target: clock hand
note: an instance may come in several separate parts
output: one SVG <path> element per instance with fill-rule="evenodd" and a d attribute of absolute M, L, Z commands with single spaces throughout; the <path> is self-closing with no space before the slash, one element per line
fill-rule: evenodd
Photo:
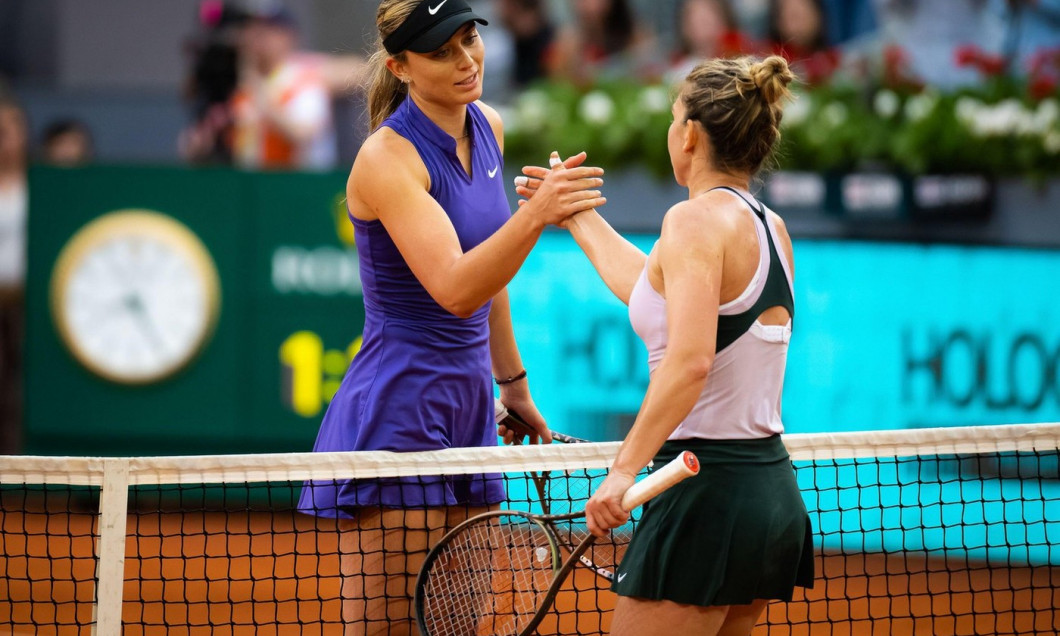
<path fill-rule="evenodd" d="M 157 352 L 164 352 L 165 348 L 165 344 L 154 324 L 150 319 L 140 295 L 136 293 L 131 293 L 125 297 L 124 301 L 127 308 L 135 315 L 141 331 L 150 342 Z"/>

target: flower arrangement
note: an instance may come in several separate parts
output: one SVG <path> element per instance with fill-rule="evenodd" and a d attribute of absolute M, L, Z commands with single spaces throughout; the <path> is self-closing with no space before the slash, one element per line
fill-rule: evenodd
<path fill-rule="evenodd" d="M 661 177 L 670 174 L 669 158 L 666 146 L 666 132 L 670 123 L 672 98 L 669 88 L 660 84 L 644 85 L 632 82 L 605 82 L 586 89 L 563 83 L 539 84 L 522 92 L 505 112 L 505 152 L 508 162 L 542 165 L 551 150 L 559 150 L 563 154 L 572 154 L 586 150 L 594 164 L 613 167 L 634 165 L 644 167 Z"/>
<path fill-rule="evenodd" d="M 984 78 L 979 85 L 946 91 L 922 85 L 903 71 L 901 51 L 885 50 L 882 68 L 870 82 L 837 75 L 797 87 L 794 101 L 787 106 L 782 124 L 782 140 L 777 159 L 779 170 L 826 172 L 874 170 L 911 174 L 975 173 L 990 176 L 1026 176 L 1038 179 L 1060 177 L 1060 49 L 1041 52 L 1025 76 L 1007 74 L 1004 61 L 969 47 L 956 51 L 956 63 L 978 69 Z M 672 89 L 666 85 L 629 82 L 600 82 L 588 88 L 549 82 L 525 90 L 509 107 L 506 117 L 506 151 L 510 162 L 538 163 L 554 148 L 566 152 L 588 151 L 594 163 L 609 167 L 640 166 L 663 178 L 670 174 L 665 135 L 671 120 Z"/>

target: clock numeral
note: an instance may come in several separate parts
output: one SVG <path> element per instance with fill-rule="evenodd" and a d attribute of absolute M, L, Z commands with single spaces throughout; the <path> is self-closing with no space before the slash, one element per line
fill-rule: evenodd
<path fill-rule="evenodd" d="M 286 406 L 301 417 L 317 417 L 326 403 L 330 402 L 337 390 L 349 364 L 361 348 L 362 340 L 360 335 L 344 350 L 325 350 L 323 339 L 312 331 L 302 330 L 291 335 L 280 345 L 279 354 L 281 366 L 281 399 Z"/>

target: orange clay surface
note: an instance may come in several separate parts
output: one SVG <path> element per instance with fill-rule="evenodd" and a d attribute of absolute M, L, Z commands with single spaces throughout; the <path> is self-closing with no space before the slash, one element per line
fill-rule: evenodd
<path fill-rule="evenodd" d="M 341 633 L 337 541 L 336 533 L 318 530 L 310 517 L 261 513 L 164 513 L 129 517 L 123 612 L 124 635 L 300 635 Z M 941 571 L 945 563 L 912 554 L 890 555 L 818 556 L 818 584 L 790 604 L 772 603 L 754 636 L 838 634 L 1055 634 L 1060 632 L 1060 568 L 992 568 L 951 562 L 952 572 Z M 95 513 L 0 512 L 0 634 L 87 635 L 92 632 L 94 587 Z M 578 570 L 557 600 L 554 614 L 542 625 L 541 634 L 606 634 L 614 599 L 603 581 L 586 570 Z"/>

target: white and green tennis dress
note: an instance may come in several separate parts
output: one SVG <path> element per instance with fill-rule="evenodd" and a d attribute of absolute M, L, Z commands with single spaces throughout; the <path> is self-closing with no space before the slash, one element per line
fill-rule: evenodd
<path fill-rule="evenodd" d="M 701 464 L 700 474 L 676 485 L 647 504 L 629 548 L 620 565 L 613 584 L 614 591 L 624 596 L 707 606 L 751 603 L 757 599 L 791 600 L 794 587 L 813 587 L 814 565 L 810 522 L 789 457 L 779 435 L 783 432 L 780 404 L 791 325 L 764 325 L 756 320 L 766 310 L 779 305 L 795 316 L 790 266 L 777 247 L 776 229 L 768 210 L 748 193 L 720 187 L 742 200 L 755 220 L 760 256 L 757 270 L 743 294 L 719 308 L 717 351 L 706 385 L 689 415 L 675 430 L 653 461 L 659 467 L 684 450 L 694 451 Z M 651 287 L 645 268 L 630 295 L 629 310 L 633 328 L 646 343 L 651 370 L 659 364 L 667 347 L 666 299 Z"/>

